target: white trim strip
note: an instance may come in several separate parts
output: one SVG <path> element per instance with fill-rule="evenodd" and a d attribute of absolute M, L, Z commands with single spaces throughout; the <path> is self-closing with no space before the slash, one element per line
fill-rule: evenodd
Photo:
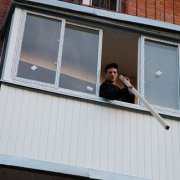
<path fill-rule="evenodd" d="M 18 167 L 34 169 L 39 170 L 43 170 L 53 172 L 66 174 L 80 176 L 87 177 L 91 179 L 97 179 L 108 180 L 112 179 L 115 180 L 149 180 L 147 179 L 119 174 L 115 173 L 98 170 L 93 169 L 76 167 L 52 162 L 43 161 L 30 159 L 25 158 L 6 155 L 1 154 L 0 157 L 0 164 L 3 165 L 13 166 Z"/>

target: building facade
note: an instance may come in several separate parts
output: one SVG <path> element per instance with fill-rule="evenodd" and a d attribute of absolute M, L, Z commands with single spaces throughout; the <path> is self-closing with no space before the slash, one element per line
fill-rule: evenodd
<path fill-rule="evenodd" d="M 60 174 L 67 174 L 66 178 L 118 179 L 137 180 L 143 179 L 160 180 L 180 180 L 180 125 L 179 121 L 180 115 L 180 39 L 179 30 L 180 14 L 178 1 L 139 1 L 89 1 L 25 0 L 15 0 L 13 1 L 3 1 L 0 10 L 1 29 L 0 33 L 1 43 L 1 51 L 0 126 L 0 156 L 1 172 L 13 172 L 12 168 L 26 168 L 35 171 L 39 170 L 42 177 L 43 171 Z M 138 98 L 134 98 L 134 103 L 128 103 L 103 99 L 99 97 L 99 87 L 104 79 L 104 68 L 106 64 L 113 61 L 120 66 L 120 74 L 130 77 L 132 83 L 142 95 L 164 119 L 170 128 L 167 132 L 150 113 Z M 55 178 L 49 176 L 45 173 L 46 179 Z M 123 86 L 119 79 L 118 86 Z"/>

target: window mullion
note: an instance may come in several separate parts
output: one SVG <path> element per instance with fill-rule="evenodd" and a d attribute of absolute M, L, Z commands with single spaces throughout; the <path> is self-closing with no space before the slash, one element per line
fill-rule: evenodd
<path fill-rule="evenodd" d="M 100 79 L 101 65 L 102 51 L 102 46 L 103 34 L 103 30 L 100 30 L 99 33 L 99 38 L 98 53 L 98 58 L 97 67 L 97 71 L 96 86 L 96 95 L 99 96 Z"/>
<path fill-rule="evenodd" d="M 18 34 L 19 34 L 16 42 L 16 47 L 14 57 L 14 67 L 13 78 L 16 78 L 17 77 L 17 73 L 20 59 L 20 55 L 22 46 L 23 39 L 25 27 L 27 14 L 27 11 L 23 10 L 21 14 L 20 27 L 19 25 Z"/>
<path fill-rule="evenodd" d="M 179 95 L 178 96 L 178 100 L 179 110 L 180 108 L 180 43 L 178 46 L 178 68 L 177 66 L 179 75 L 178 82 L 178 89 Z"/>
<path fill-rule="evenodd" d="M 139 81 L 138 82 L 138 86 L 139 90 L 143 97 L 144 97 L 144 87 L 145 83 L 144 78 L 145 80 L 144 75 L 145 77 L 144 72 L 145 56 L 145 38 L 141 36 L 140 41 L 139 39 L 140 44 L 139 42 L 139 49 L 140 47 L 139 52 L 139 56 L 138 54 L 139 58 L 139 66 L 138 77 Z M 138 98 L 138 104 L 142 104 L 141 103 Z"/>
<path fill-rule="evenodd" d="M 55 85 L 58 89 L 59 85 L 60 73 L 61 65 L 62 58 L 63 44 L 64 40 L 65 28 L 65 22 L 67 21 L 63 20 L 62 19 L 62 24 L 60 32 L 59 47 L 57 62 L 56 74 Z"/>

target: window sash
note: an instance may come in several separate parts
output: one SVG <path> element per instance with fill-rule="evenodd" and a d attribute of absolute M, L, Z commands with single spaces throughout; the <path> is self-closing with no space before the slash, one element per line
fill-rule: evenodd
<path fill-rule="evenodd" d="M 145 97 L 145 57 L 145 42 L 148 41 L 152 41 L 156 43 L 162 43 L 171 46 L 177 46 L 177 50 L 178 54 L 177 58 L 179 59 L 177 61 L 178 65 L 178 75 L 177 79 L 178 83 L 177 87 L 178 95 L 177 100 L 178 98 L 178 105 L 177 109 L 172 108 L 168 107 L 163 107 L 159 105 L 151 105 L 158 109 L 164 111 L 177 113 L 177 112 L 180 108 L 180 81 L 179 83 L 180 79 L 180 45 L 177 43 L 175 43 L 167 41 L 154 38 L 153 38 L 142 36 L 139 43 L 140 43 L 140 55 L 138 65 L 139 71 L 138 71 L 139 73 L 138 78 L 139 76 L 138 84 L 139 90 L 141 94 Z M 139 104 L 143 106 L 143 105 L 140 101 Z"/>
<path fill-rule="evenodd" d="M 98 56 L 96 70 L 97 68 L 96 77 L 96 92 L 95 96 L 97 96 L 99 95 L 99 91 L 100 71 L 101 60 L 102 42 L 102 36 L 103 32 L 102 29 L 94 28 L 87 26 L 81 25 L 77 23 L 74 23 L 66 22 L 66 20 L 61 18 L 56 18 L 52 16 L 46 16 L 39 13 L 30 12 L 28 11 L 24 11 L 23 16 L 21 23 L 20 31 L 19 40 L 17 44 L 21 44 L 21 46 L 18 48 L 17 49 L 18 53 L 17 51 L 18 56 L 15 58 L 16 63 L 13 75 L 13 79 L 26 83 L 30 83 L 39 86 L 44 86 L 57 89 L 61 89 L 61 87 L 59 87 L 59 84 L 61 64 L 64 39 L 65 28 L 65 24 L 73 24 L 73 25 L 82 27 L 98 31 Z M 23 40 L 24 29 L 25 31 L 26 18 L 28 14 L 32 15 L 36 15 L 43 18 L 43 17 L 50 18 L 53 20 L 60 20 L 61 22 L 61 30 L 60 34 L 61 34 L 60 38 L 58 54 L 57 63 L 56 74 L 55 79 L 55 83 L 53 84 L 48 83 L 34 80 L 21 77 L 18 77 L 18 69 L 20 60 L 21 48 L 22 44 Z M 67 89 L 63 89 L 63 91 L 67 91 L 67 93 L 69 92 L 73 94 L 75 93 L 79 94 L 80 93 L 73 90 Z M 90 94 L 86 93 L 84 93 L 88 96 Z M 79 92 L 82 93 L 84 92 Z"/>

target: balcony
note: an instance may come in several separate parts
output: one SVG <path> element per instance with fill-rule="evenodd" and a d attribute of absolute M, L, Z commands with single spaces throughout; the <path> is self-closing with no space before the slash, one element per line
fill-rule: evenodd
<path fill-rule="evenodd" d="M 60 0 L 65 2 L 72 3 L 95 8 L 102 9 L 110 11 L 115 11 L 121 13 L 147 18 L 166 22 L 174 24 L 180 24 L 180 5 L 173 1 L 171 2 L 165 3 L 165 1 L 161 3 L 157 3 L 154 1 L 140 1 L 134 0 L 136 1 L 126 0 Z"/>

